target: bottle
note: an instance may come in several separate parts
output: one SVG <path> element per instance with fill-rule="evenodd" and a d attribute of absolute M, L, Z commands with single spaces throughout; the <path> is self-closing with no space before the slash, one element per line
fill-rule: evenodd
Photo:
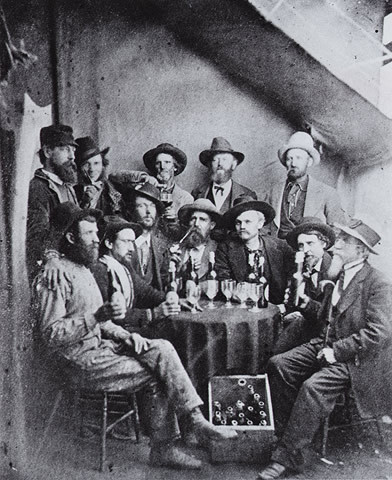
<path fill-rule="evenodd" d="M 258 302 L 258 307 L 261 308 L 266 308 L 268 307 L 269 295 L 269 285 L 267 280 L 265 276 L 264 275 L 264 267 L 265 259 L 262 255 L 259 258 L 258 272 L 259 276 L 259 283 L 262 287 L 262 291 Z"/>
<path fill-rule="evenodd" d="M 218 292 L 218 289 L 217 274 L 215 270 L 215 252 L 210 252 L 209 255 L 209 261 L 208 272 L 206 280 L 206 294 L 207 296 L 210 300 L 212 302 Z"/>
<path fill-rule="evenodd" d="M 304 292 L 305 285 L 303 276 L 304 256 L 304 252 L 298 251 L 295 255 L 296 270 L 293 276 L 294 298 L 294 306 L 298 308 L 301 293 L 305 293 Z"/>
<path fill-rule="evenodd" d="M 248 269 L 247 282 L 250 283 L 256 283 L 257 281 L 257 266 L 255 262 L 255 255 L 250 254 L 248 258 Z"/>
<path fill-rule="evenodd" d="M 178 293 L 178 285 L 176 275 L 176 265 L 175 263 L 172 259 L 169 263 L 168 274 L 169 272 L 169 279 L 166 291 L 168 292 L 170 291 Z"/>

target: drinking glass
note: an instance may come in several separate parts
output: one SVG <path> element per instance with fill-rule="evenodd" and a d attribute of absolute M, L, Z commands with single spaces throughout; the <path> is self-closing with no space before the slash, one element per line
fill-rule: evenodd
<path fill-rule="evenodd" d="M 197 313 L 197 311 L 196 307 L 198 304 L 200 297 L 201 289 L 200 291 L 200 286 L 191 280 L 186 281 L 186 298 L 188 302 L 192 305 L 191 313 Z"/>
<path fill-rule="evenodd" d="M 160 199 L 166 208 L 167 207 L 171 206 L 173 202 L 173 197 L 172 193 L 161 191 L 160 194 Z"/>
<path fill-rule="evenodd" d="M 217 307 L 216 306 L 213 301 L 217 294 L 218 293 L 219 285 L 217 280 L 207 280 L 206 282 L 205 293 L 206 295 L 209 299 L 207 306 L 208 309 L 214 309 Z"/>
<path fill-rule="evenodd" d="M 221 290 L 223 294 L 226 298 L 226 302 L 225 307 L 228 308 L 233 308 L 233 306 L 231 302 L 231 298 L 233 294 L 236 284 L 237 283 L 233 280 L 231 279 L 221 280 Z"/>
<path fill-rule="evenodd" d="M 247 308 L 246 305 L 246 301 L 249 295 L 249 284 L 246 282 L 240 282 L 237 284 L 236 291 L 236 295 L 240 301 L 240 305 L 239 307 L 244 309 Z"/>
<path fill-rule="evenodd" d="M 254 306 L 247 311 L 254 312 L 258 312 L 262 310 L 258 307 L 258 301 L 260 298 L 263 292 L 263 286 L 259 284 L 254 283 L 250 283 L 252 284 L 249 284 L 249 297 L 254 304 Z"/>

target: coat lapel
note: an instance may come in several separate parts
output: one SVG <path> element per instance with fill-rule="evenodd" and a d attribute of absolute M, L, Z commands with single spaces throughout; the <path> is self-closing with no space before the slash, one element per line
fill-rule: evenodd
<path fill-rule="evenodd" d="M 349 284 L 345 291 L 344 290 L 342 295 L 336 306 L 339 314 L 341 314 L 351 306 L 353 302 L 357 299 L 360 294 L 360 290 L 362 287 L 363 282 L 368 274 L 369 269 L 369 265 L 365 263 L 363 267 L 354 277 Z"/>

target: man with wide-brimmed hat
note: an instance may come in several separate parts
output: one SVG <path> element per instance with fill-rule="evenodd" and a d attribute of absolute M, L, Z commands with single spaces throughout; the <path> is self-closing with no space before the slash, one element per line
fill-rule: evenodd
<path fill-rule="evenodd" d="M 139 224 L 142 228 L 142 232 L 135 242 L 137 251 L 137 255 L 133 255 L 132 264 L 135 271 L 150 285 L 159 290 L 163 290 L 164 287 L 162 279 L 162 275 L 164 268 L 165 253 L 169 246 L 170 242 L 160 225 L 160 220 L 165 208 L 160 199 L 160 194 L 159 189 L 149 183 L 142 185 L 138 185 L 130 191 L 129 198 L 125 199 L 128 206 L 128 213 L 129 219 Z"/>
<path fill-rule="evenodd" d="M 79 204 L 83 208 L 97 208 L 101 210 L 104 215 L 123 214 L 123 204 L 121 195 L 107 177 L 107 170 L 109 163 L 107 155 L 111 147 L 99 148 L 91 136 L 87 136 L 76 139 L 75 162 L 77 166 L 79 175 L 79 183 L 75 186 L 75 190 Z"/>
<path fill-rule="evenodd" d="M 328 185 L 317 180 L 308 174 L 308 169 L 320 163 L 320 154 L 314 146 L 312 137 L 307 132 L 295 132 L 290 138 L 288 142 L 279 149 L 278 156 L 281 163 L 287 170 L 287 177 L 285 181 L 274 184 L 264 199 L 274 207 L 276 214 L 274 221 L 271 225 L 271 231 L 276 232 L 279 238 L 285 238 L 290 231 L 299 223 L 302 218 L 310 216 L 319 218 L 330 226 L 335 222 L 346 223 L 346 216 L 342 209 L 337 191 Z"/>
<path fill-rule="evenodd" d="M 222 223 L 235 234 L 229 235 L 227 239 L 218 245 L 216 252 L 216 269 L 219 279 L 232 279 L 238 282 L 248 281 L 249 270 L 254 263 L 256 267 L 263 258 L 264 275 L 269 284 L 270 298 L 272 303 L 279 304 L 283 302 L 284 294 L 288 279 L 289 269 L 292 263 L 293 252 L 285 241 L 267 235 L 263 235 L 262 230 L 264 225 L 269 223 L 273 220 L 275 213 L 273 208 L 265 202 L 255 200 L 251 197 L 243 196 L 235 199 L 233 207 L 224 214 Z"/>
<path fill-rule="evenodd" d="M 35 284 L 35 300 L 38 333 L 52 360 L 60 359 L 67 380 L 76 387 L 99 391 L 132 391 L 145 389 L 144 403 L 151 420 L 149 431 L 151 446 L 150 463 L 157 466 L 186 469 L 199 469 L 202 463 L 174 446 L 178 436 L 176 416 L 186 420 L 200 441 L 229 439 L 236 436 L 236 431 L 223 431 L 206 421 L 200 410 L 201 401 L 173 346 L 165 340 L 149 340 L 136 333 L 131 333 L 113 322 L 124 319 L 126 305 L 110 301 L 103 302 L 102 295 L 89 267 L 97 261 L 99 243 L 97 222 L 100 212 L 92 209 L 84 210 L 68 202 L 59 206 L 54 218 L 61 218 L 59 228 L 61 236 L 60 250 L 63 255 L 60 261 L 68 275 L 54 289 L 50 289 L 40 275 Z"/>
<path fill-rule="evenodd" d="M 331 256 L 328 251 L 334 244 L 335 240 L 334 229 L 315 217 L 304 217 L 296 227 L 287 235 L 286 240 L 294 250 L 303 254 L 303 259 L 298 263 L 303 267 L 301 272 L 297 272 L 298 266 L 293 266 L 294 270 L 286 291 L 283 322 L 285 326 L 274 347 L 274 354 L 281 353 L 304 343 L 320 333 L 320 325 L 312 315 L 303 316 L 295 304 L 295 297 L 299 294 L 304 294 L 317 301 L 321 301 L 323 293 L 322 286 L 324 281 L 329 279 L 328 271 L 331 263 Z M 303 277 L 297 278 L 298 273 Z"/>
<path fill-rule="evenodd" d="M 238 165 L 243 162 L 245 157 L 243 153 L 234 150 L 226 139 L 222 137 L 215 137 L 212 142 L 211 148 L 201 152 L 199 156 L 200 161 L 209 171 L 210 179 L 208 183 L 200 185 L 191 192 L 195 199 L 202 198 L 207 198 L 216 206 L 221 213 L 224 213 L 233 206 L 234 200 L 241 195 L 245 195 L 257 199 L 256 193 L 250 189 L 236 182 L 232 178 L 233 174 Z"/>
<path fill-rule="evenodd" d="M 158 180 L 161 193 L 161 197 L 164 202 L 165 208 L 163 215 L 164 219 L 175 221 L 178 210 L 184 205 L 192 202 L 193 198 L 191 194 L 180 187 L 175 181 L 175 177 L 180 174 L 185 170 L 187 163 L 187 157 L 183 151 L 169 143 L 163 143 L 146 152 L 143 156 L 144 163 L 150 174 Z"/>
<path fill-rule="evenodd" d="M 216 241 L 211 238 L 211 232 L 219 223 L 222 215 L 209 199 L 199 198 L 192 203 L 184 206 L 179 210 L 178 215 L 181 224 L 188 229 L 188 235 L 181 245 L 178 254 L 178 260 L 177 270 L 181 276 L 184 274 L 189 261 L 192 261 L 198 275 L 200 281 L 204 281 L 208 273 L 209 261 L 212 255 L 215 260 L 215 251 L 217 247 Z"/>
<path fill-rule="evenodd" d="M 37 272 L 39 267 L 37 262 L 41 260 L 46 248 L 51 214 L 56 206 L 67 201 L 77 204 L 77 200 L 73 186 L 76 181 L 76 166 L 74 162 L 76 144 L 73 135 L 73 129 L 69 126 L 60 124 L 43 127 L 40 132 L 40 139 L 41 147 L 38 153 L 43 167 L 36 170 L 33 178 L 30 182 L 29 191 L 26 240 L 26 253 L 29 278 L 33 279 Z"/>
<path fill-rule="evenodd" d="M 325 290 L 321 306 L 313 300 L 304 298 L 303 311 L 315 310 L 318 304 L 318 318 L 325 323 L 322 334 L 306 343 L 291 350 L 271 358 L 267 367 L 270 382 L 276 431 L 278 442 L 272 456 L 272 462 L 258 475 L 261 480 L 273 480 L 285 476 L 289 470 L 300 471 L 305 467 L 306 453 L 323 419 L 331 413 L 340 394 L 351 388 L 360 415 L 365 418 L 378 417 L 390 414 L 392 407 L 392 325 L 390 320 L 392 305 L 392 285 L 386 277 L 368 263 L 368 255 L 376 253 L 380 236 L 374 229 L 360 220 L 353 219 L 348 226 L 337 224 L 338 232 L 334 247 L 330 271 L 331 277 L 338 275 L 336 284 Z"/>

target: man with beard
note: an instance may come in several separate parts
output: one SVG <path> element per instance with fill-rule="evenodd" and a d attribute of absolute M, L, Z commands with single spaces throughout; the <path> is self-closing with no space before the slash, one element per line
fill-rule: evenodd
<path fill-rule="evenodd" d="M 205 281 L 208 273 L 209 261 L 211 252 L 215 252 L 217 244 L 210 236 L 212 231 L 220 220 L 221 215 L 217 208 L 207 199 L 196 199 L 193 204 L 185 205 L 179 210 L 178 215 L 180 222 L 188 228 L 188 234 L 180 249 L 177 270 L 182 277 L 185 273 L 189 259 L 191 258 L 200 281 Z"/>
<path fill-rule="evenodd" d="M 142 229 L 140 225 L 127 222 L 119 217 L 109 216 L 104 218 L 103 234 L 101 244 L 102 255 L 97 263 L 93 265 L 91 269 L 98 284 L 104 301 L 110 300 L 126 304 L 126 314 L 120 325 L 131 331 L 141 331 L 150 333 L 155 321 L 159 321 L 166 317 L 179 313 L 180 309 L 179 302 L 169 296 L 166 300 L 164 293 L 155 289 L 143 281 L 138 275 L 132 274 L 132 258 L 136 255 L 135 238 L 140 234 Z"/>
<path fill-rule="evenodd" d="M 200 441 L 208 439 L 222 440 L 236 437 L 236 431 L 222 431 L 205 420 L 200 410 L 201 401 L 171 344 L 163 340 L 148 340 L 135 333 L 130 333 L 112 321 L 121 320 L 125 314 L 125 306 L 114 302 L 103 302 L 99 288 L 89 268 L 91 264 L 97 261 L 99 241 L 96 222 L 101 213 L 95 209 L 83 210 L 73 204 L 68 203 L 59 206 L 56 214 L 61 234 L 60 250 L 63 255 L 61 259 L 69 280 L 62 280 L 54 290 L 48 288 L 47 283 L 38 276 L 36 284 L 36 302 L 39 332 L 44 344 L 52 355 L 63 360 L 65 372 L 70 381 L 80 388 L 121 391 L 141 389 L 147 389 L 145 400 L 151 422 L 149 431 L 151 444 L 150 463 L 156 466 L 187 469 L 200 469 L 201 462 L 178 449 L 174 443 L 178 435 L 176 415 L 187 420 Z"/>
<path fill-rule="evenodd" d="M 137 223 L 142 227 L 142 234 L 135 240 L 137 254 L 132 257 L 132 267 L 137 274 L 142 277 L 145 282 L 159 290 L 163 290 L 162 273 L 165 255 L 169 245 L 169 241 L 162 231 L 159 224 L 160 218 L 164 210 L 164 206 L 160 200 L 160 194 L 158 189 L 149 183 L 136 186 L 132 191 L 130 197 L 129 213 L 132 220 Z"/>
<path fill-rule="evenodd" d="M 47 245 L 51 214 L 57 205 L 67 201 L 77 204 L 77 199 L 73 187 L 77 179 L 76 174 L 76 166 L 74 162 L 74 154 L 76 145 L 73 135 L 72 127 L 64 125 L 53 125 L 41 129 L 40 134 L 41 149 L 38 154 L 43 167 L 36 170 L 33 178 L 30 182 L 28 204 L 26 248 L 27 266 L 30 279 L 32 280 L 38 271 L 38 261 L 42 259 L 43 254 Z"/>
<path fill-rule="evenodd" d="M 177 212 L 183 205 L 191 203 L 193 199 L 192 195 L 180 187 L 175 181 L 175 176 L 179 175 L 185 170 L 187 163 L 187 158 L 184 152 L 168 143 L 163 143 L 148 151 L 143 156 L 143 161 L 152 176 L 158 180 L 160 187 L 162 201 L 164 201 L 165 208 L 163 214 L 163 218 L 170 222 L 175 222 L 177 218 Z"/>
<path fill-rule="evenodd" d="M 333 251 L 330 273 L 331 277 L 341 272 L 334 288 L 326 289 L 322 304 L 305 297 L 303 304 L 304 316 L 309 310 L 318 311 L 319 322 L 325 322 L 322 334 L 306 343 L 282 354 L 272 357 L 267 367 L 269 376 L 278 442 L 272 456 L 272 462 L 258 475 L 261 480 L 274 480 L 285 475 L 288 470 L 300 471 L 305 467 L 306 452 L 323 419 L 331 413 L 340 394 L 351 388 L 360 415 L 365 418 L 378 417 L 391 413 L 392 403 L 392 325 L 390 318 L 392 303 L 392 285 L 381 273 L 370 265 L 367 260 L 370 253 L 376 253 L 375 248 L 380 240 L 378 233 L 361 221 L 352 219 L 348 227 L 336 224 L 339 230 Z"/>
<path fill-rule="evenodd" d="M 264 275 L 269 284 L 269 291 L 270 301 L 275 304 L 283 303 L 284 294 L 288 279 L 288 271 L 293 260 L 293 253 L 287 242 L 263 234 L 262 229 L 264 225 L 269 223 L 273 220 L 275 213 L 272 207 L 267 203 L 255 200 L 251 197 L 244 196 L 237 198 L 234 202 L 234 206 L 223 215 L 222 223 L 235 233 L 219 244 L 216 251 L 216 270 L 219 280 L 228 279 L 233 279 L 239 282 L 248 281 L 249 275 L 252 271 L 252 265 L 259 266 L 259 262 L 264 258 Z"/>
<path fill-rule="evenodd" d="M 314 148 L 312 136 L 304 132 L 295 132 L 288 141 L 278 152 L 279 160 L 287 171 L 287 178 L 285 182 L 277 182 L 263 200 L 273 206 L 276 212 L 274 222 L 271 226 L 271 233 L 277 233 L 279 238 L 286 238 L 287 234 L 297 225 L 304 216 L 311 216 L 319 218 L 325 223 L 331 225 L 335 222 L 346 223 L 346 217 L 341 207 L 339 197 L 335 189 L 309 176 L 308 172 L 309 168 L 320 163 L 320 153 Z"/>
<path fill-rule="evenodd" d="M 213 139 L 212 144 L 210 149 L 202 151 L 199 156 L 200 162 L 209 169 L 210 180 L 208 184 L 204 184 L 199 186 L 192 191 L 192 194 L 195 199 L 202 198 L 206 198 L 210 200 L 222 214 L 232 207 L 235 199 L 245 195 L 257 199 L 256 193 L 248 188 L 232 180 L 233 174 L 238 165 L 242 163 L 244 159 L 244 154 L 233 150 L 229 142 L 221 136 Z"/>
<path fill-rule="evenodd" d="M 304 294 L 317 301 L 321 301 L 323 296 L 322 287 L 323 281 L 328 280 L 328 272 L 331 262 L 331 257 L 327 250 L 334 244 L 335 236 L 333 229 L 317 218 L 311 217 L 304 217 L 299 224 L 287 235 L 286 240 L 293 249 L 304 253 L 303 272 L 302 270 L 303 284 L 299 287 Z M 296 294 L 294 277 L 292 277 L 286 292 L 287 301 L 283 307 L 286 313 L 283 319 L 284 329 L 274 347 L 274 354 L 285 352 L 317 336 L 320 332 L 320 325 L 309 315 L 305 318 L 298 310 L 292 301 Z"/>

